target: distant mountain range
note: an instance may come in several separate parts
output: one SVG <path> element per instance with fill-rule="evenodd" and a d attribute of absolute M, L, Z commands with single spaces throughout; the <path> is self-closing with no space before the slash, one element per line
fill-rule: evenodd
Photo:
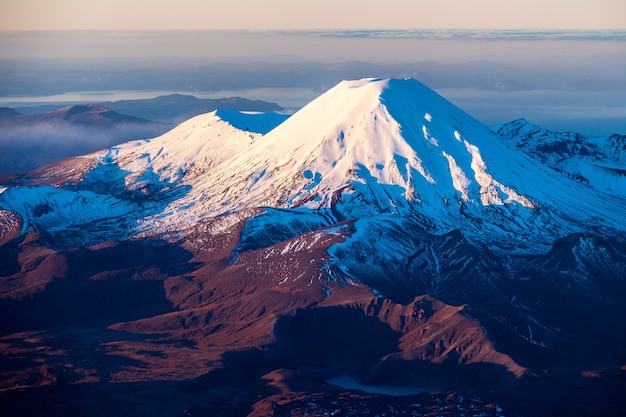
<path fill-rule="evenodd" d="M 168 123 L 151 121 L 139 117 L 120 114 L 101 104 L 88 104 L 67 106 L 49 112 L 33 114 L 20 114 L 15 110 L 6 108 L 0 109 L 0 174 L 26 171 L 56 160 L 95 151 L 132 138 L 147 138 L 157 136 L 168 130 L 172 126 Z"/>
<path fill-rule="evenodd" d="M 0 107 L 0 121 L 1 121 L 9 119 L 16 117 L 20 115 L 20 113 L 13 109 L 4 107 Z"/>
<path fill-rule="evenodd" d="M 251 100 L 239 97 L 235 97 L 212 99 L 199 99 L 192 95 L 176 94 L 170 94 L 148 99 L 138 99 L 100 102 L 96 104 L 105 106 L 111 110 L 123 114 L 142 118 L 154 121 L 177 124 L 194 116 L 220 109 L 261 112 L 278 112 L 284 110 L 279 104 L 258 100 Z M 60 109 L 58 105 L 38 105 L 25 107 L 19 109 L 20 114 L 30 115 L 53 112 Z"/>
<path fill-rule="evenodd" d="M 6 108 L 2 108 L 0 112 L 3 124 L 8 128 L 16 126 L 31 126 L 40 123 L 56 123 L 63 122 L 71 124 L 83 125 L 96 128 L 104 128 L 119 124 L 148 124 L 153 122 L 139 117 L 124 115 L 114 111 L 102 104 L 87 104 L 85 105 L 72 105 L 59 108 L 55 110 L 43 113 L 31 114 L 21 114 L 14 109 Z"/>
<path fill-rule="evenodd" d="M 626 196 L 626 135 L 615 134 L 605 137 L 592 137 L 570 132 L 552 132 L 535 125 L 523 119 L 519 119 L 494 128 L 502 137 L 506 138 L 519 149 L 533 156 L 544 164 L 577 180 L 591 185 L 595 188 L 614 194 Z"/>
<path fill-rule="evenodd" d="M 2 413 L 62 415 L 82 413 L 255 416 L 320 415 L 616 416 L 624 412 L 626 381 L 626 244 L 624 136 L 597 138 L 546 131 L 523 120 L 489 129 L 415 79 L 362 79 L 340 83 L 291 116 L 222 110 L 195 116 L 157 138 L 133 140 L 92 153 L 59 161 L 21 175 L 5 176 L 0 182 L 0 377 Z"/>
<path fill-rule="evenodd" d="M 279 112 L 285 109 L 277 104 L 259 100 L 251 100 L 239 97 L 212 99 L 199 99 L 191 95 L 173 94 L 156 97 L 152 99 L 126 100 L 102 103 L 118 112 L 137 116 L 152 120 L 173 123 L 179 123 L 194 116 L 216 110 L 233 110 L 257 112 Z"/>

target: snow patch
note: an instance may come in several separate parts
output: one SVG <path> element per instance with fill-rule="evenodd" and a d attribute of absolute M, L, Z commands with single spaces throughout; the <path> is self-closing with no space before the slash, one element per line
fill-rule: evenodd
<path fill-rule="evenodd" d="M 453 156 L 450 155 L 445 152 L 443 152 L 444 157 L 448 160 L 449 167 L 452 180 L 454 188 L 461 193 L 463 200 L 470 202 L 469 192 L 468 194 L 468 188 L 471 182 L 456 162 Z"/>
<path fill-rule="evenodd" d="M 274 113 L 246 112 L 231 110 L 216 110 L 215 115 L 232 126 L 242 131 L 263 134 L 267 133 L 287 119 L 289 115 Z"/>

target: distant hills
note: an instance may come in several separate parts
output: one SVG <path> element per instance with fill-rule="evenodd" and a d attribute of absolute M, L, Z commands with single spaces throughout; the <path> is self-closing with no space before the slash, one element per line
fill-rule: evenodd
<path fill-rule="evenodd" d="M 109 127 L 120 124 L 149 124 L 154 122 L 140 117 L 130 116 L 116 112 L 103 104 L 87 104 L 85 105 L 69 105 L 55 110 L 42 113 L 30 114 L 21 114 L 15 110 L 10 108 L 4 108 L 0 109 L 0 118 L 7 127 L 22 126 L 32 126 L 42 122 L 59 123 L 63 122 L 88 126 L 93 127 Z"/>
<path fill-rule="evenodd" d="M 212 99 L 199 99 L 192 95 L 170 94 L 151 99 L 125 100 L 103 103 L 111 109 L 124 114 L 129 114 L 157 121 L 179 123 L 196 115 L 213 111 L 226 109 L 231 110 L 262 112 L 276 112 L 284 110 L 279 104 L 258 100 L 251 100 L 239 97 Z"/>
<path fill-rule="evenodd" d="M 201 99 L 192 95 L 178 94 L 174 93 L 147 99 L 139 99 L 112 101 L 107 101 L 99 103 L 116 112 L 150 120 L 177 124 L 194 116 L 200 114 L 223 109 L 243 111 L 266 112 L 278 112 L 285 109 L 276 103 L 259 100 L 251 100 L 240 97 L 235 97 L 212 99 Z M 59 105 L 40 105 L 18 109 L 20 113 L 26 115 L 52 112 L 59 109 Z M 3 113 L 0 109 L 0 121 L 3 117 Z"/>
<path fill-rule="evenodd" d="M 0 174 L 12 172 L 23 172 L 56 160 L 91 152 L 135 138 L 147 138 L 160 135 L 171 128 L 171 124 L 118 113 L 101 104 L 88 104 L 67 106 L 51 111 L 32 114 L 19 114 L 16 110 L 8 108 L 0 108 Z"/>
<path fill-rule="evenodd" d="M 15 110 L 11 108 L 4 107 L 0 107 L 0 121 L 8 119 L 19 116 L 21 114 Z"/>

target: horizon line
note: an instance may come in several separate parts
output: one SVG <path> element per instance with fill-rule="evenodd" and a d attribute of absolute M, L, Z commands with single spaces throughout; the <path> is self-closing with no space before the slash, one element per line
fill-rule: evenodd
<path fill-rule="evenodd" d="M 328 37 L 357 38 L 394 38 L 417 39 L 492 39 L 531 40 L 535 39 L 566 40 L 589 39 L 596 40 L 626 40 L 626 28 L 604 29 L 548 29 L 526 28 L 504 29 L 446 28 L 304 28 L 302 29 L 30 29 L 8 30 L 0 29 L 0 35 L 15 34 L 60 33 L 92 33 L 96 34 L 113 33 L 167 33 L 192 34 L 197 33 L 236 34 L 257 34 L 261 33 L 278 35 L 285 34 L 293 34 Z"/>

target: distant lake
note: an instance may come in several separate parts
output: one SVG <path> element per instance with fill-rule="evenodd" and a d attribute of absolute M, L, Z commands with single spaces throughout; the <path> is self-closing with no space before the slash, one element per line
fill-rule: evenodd
<path fill-rule="evenodd" d="M 126 90 L 106 91 L 91 91 L 71 92 L 47 96 L 0 97 L 0 107 L 11 107 L 16 109 L 44 105 L 57 105 L 62 106 L 74 104 L 81 104 L 111 101 L 149 99 L 165 95 L 176 94 L 191 95 L 201 99 L 208 99 L 227 98 L 236 96 L 253 100 L 261 100 L 278 103 L 287 110 L 295 111 L 321 94 L 321 91 L 314 91 L 308 88 L 254 88 L 251 89 L 208 91 L 183 91 L 161 90 L 139 91 Z"/>
<path fill-rule="evenodd" d="M 609 135 L 615 133 L 626 135 L 626 90 L 590 91 L 544 90 L 508 91 L 491 91 L 472 88 L 459 88 L 455 89 L 439 89 L 437 92 L 474 117 L 489 126 L 508 122 L 518 118 L 524 118 L 533 123 L 545 128 L 557 131 L 572 131 L 589 135 Z"/>

